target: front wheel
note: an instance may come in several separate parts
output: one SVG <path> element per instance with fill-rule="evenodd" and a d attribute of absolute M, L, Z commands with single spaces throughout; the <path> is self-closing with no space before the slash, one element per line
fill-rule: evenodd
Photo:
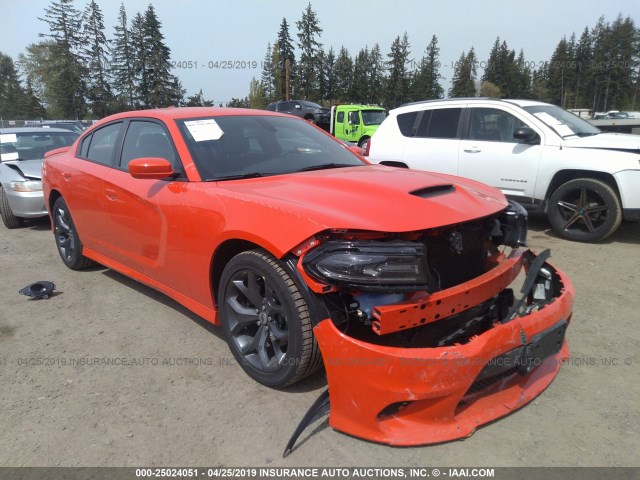
<path fill-rule="evenodd" d="M 62 260 L 67 267 L 73 270 L 79 270 L 94 264 L 94 262 L 82 254 L 83 246 L 79 237 L 67 205 L 63 198 L 59 197 L 55 202 L 52 210 L 54 235 L 56 240 L 57 249 Z"/>
<path fill-rule="evenodd" d="M 370 138 L 369 137 L 365 137 L 361 139 L 358 145 L 362 150 L 363 154 L 366 152 L 368 144 L 370 140 Z"/>
<path fill-rule="evenodd" d="M 13 229 L 19 227 L 24 223 L 24 219 L 20 217 L 16 217 L 13 213 L 9 204 L 8 199 L 5 192 L 3 187 L 0 187 L 0 216 L 5 226 L 9 229 Z"/>
<path fill-rule="evenodd" d="M 570 180 L 560 186 L 550 197 L 548 211 L 548 219 L 553 229 L 558 235 L 570 240 L 586 242 L 594 242 L 602 240 L 614 233 L 620 226 L 622 219 L 622 209 L 616 192 L 607 184 L 600 180 L 588 178 Z"/>
<path fill-rule="evenodd" d="M 271 387 L 283 387 L 296 382 L 317 370 L 321 363 L 319 348 L 313 334 L 311 320 L 307 301 L 288 273 L 276 259 L 263 250 L 250 250 L 236 255 L 227 265 L 222 274 L 218 298 L 221 323 L 227 342 L 236 360 L 250 377 L 262 384 Z"/>

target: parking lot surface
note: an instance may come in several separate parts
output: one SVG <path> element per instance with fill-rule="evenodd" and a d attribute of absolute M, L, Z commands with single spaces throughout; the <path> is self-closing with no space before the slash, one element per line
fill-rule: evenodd
<path fill-rule="evenodd" d="M 0 229 L 0 339 L 0 466 L 454 466 L 635 466 L 640 448 L 640 280 L 640 223 L 626 224 L 603 244 L 581 244 L 555 238 L 544 218 L 530 220 L 529 244 L 537 251 L 551 247 L 551 263 L 565 271 L 574 283 L 576 294 L 573 318 L 567 334 L 572 356 L 548 389 L 533 402 L 509 416 L 480 429 L 466 440 L 425 447 L 395 448 L 359 440 L 332 430 L 325 419 L 304 432 L 292 454 L 282 459 L 284 445 L 309 406 L 327 386 L 322 373 L 284 390 L 271 390 L 251 380 L 235 362 L 219 330 L 164 295 L 108 269 L 98 267 L 79 272 L 68 270 L 60 261 L 47 220 L 28 223 L 27 227 L 14 230 Z M 55 282 L 57 289 L 49 300 L 32 300 L 17 294 L 22 287 L 41 279 Z"/>

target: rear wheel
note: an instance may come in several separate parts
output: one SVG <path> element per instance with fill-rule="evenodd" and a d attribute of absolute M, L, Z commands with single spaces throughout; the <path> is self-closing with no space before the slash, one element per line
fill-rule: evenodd
<path fill-rule="evenodd" d="M 263 250 L 253 250 L 239 253 L 227 264 L 222 275 L 218 299 L 222 326 L 226 339 L 235 358 L 249 376 L 260 383 L 270 387 L 283 387 L 296 382 L 317 370 L 321 363 L 319 348 L 313 334 L 308 302 L 291 277 L 276 259 Z"/>
<path fill-rule="evenodd" d="M 622 219 L 622 209 L 616 192 L 607 184 L 600 180 L 588 178 L 570 180 L 559 187 L 552 195 L 549 201 L 548 218 L 553 229 L 557 234 L 567 239 L 577 241 L 592 242 L 603 240 L 615 232 L 620 226 Z"/>
<path fill-rule="evenodd" d="M 366 152 L 367 147 L 370 140 L 370 138 L 369 137 L 365 137 L 361 139 L 358 145 L 358 146 L 362 148 L 363 153 Z"/>
<path fill-rule="evenodd" d="M 13 214 L 3 187 L 0 187 L 0 215 L 4 224 L 7 228 L 12 229 L 20 227 L 24 223 L 24 219 L 20 217 L 17 217 Z"/>
<path fill-rule="evenodd" d="M 79 270 L 85 268 L 94 264 L 94 262 L 82 254 L 83 246 L 77 232 L 67 205 L 63 198 L 59 197 L 55 202 L 52 210 L 54 234 L 58 251 L 62 260 L 67 267 L 73 270 Z"/>

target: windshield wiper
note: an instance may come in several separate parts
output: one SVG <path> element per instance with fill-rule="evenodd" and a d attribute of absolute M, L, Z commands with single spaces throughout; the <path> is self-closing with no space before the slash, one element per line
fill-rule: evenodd
<path fill-rule="evenodd" d="M 318 170 L 337 168 L 351 167 L 358 166 L 362 165 L 345 164 L 331 163 L 324 163 L 326 164 L 321 164 L 305 167 L 295 170 L 295 172 L 300 172 Z"/>
<path fill-rule="evenodd" d="M 251 172 L 249 173 L 232 175 L 214 178 L 204 180 L 208 182 L 221 181 L 232 180 L 243 179 L 256 178 L 265 176 L 266 175 L 259 172 Z"/>
<path fill-rule="evenodd" d="M 574 133 L 562 136 L 563 139 L 575 136 L 582 137 L 593 136 L 597 135 L 602 132 L 591 133 L 589 132 L 576 132 L 578 133 Z"/>

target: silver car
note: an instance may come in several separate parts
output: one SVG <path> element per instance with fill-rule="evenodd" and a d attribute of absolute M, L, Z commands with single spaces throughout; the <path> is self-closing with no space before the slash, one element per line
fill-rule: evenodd
<path fill-rule="evenodd" d="M 47 151 L 71 145 L 79 135 L 68 130 L 56 128 L 31 128 L 8 128 L 0 129 L 0 215 L 4 224 L 8 228 L 15 228 L 21 226 L 25 219 L 47 216 L 47 212 L 44 202 L 41 179 L 41 172 L 44 155 Z"/>

